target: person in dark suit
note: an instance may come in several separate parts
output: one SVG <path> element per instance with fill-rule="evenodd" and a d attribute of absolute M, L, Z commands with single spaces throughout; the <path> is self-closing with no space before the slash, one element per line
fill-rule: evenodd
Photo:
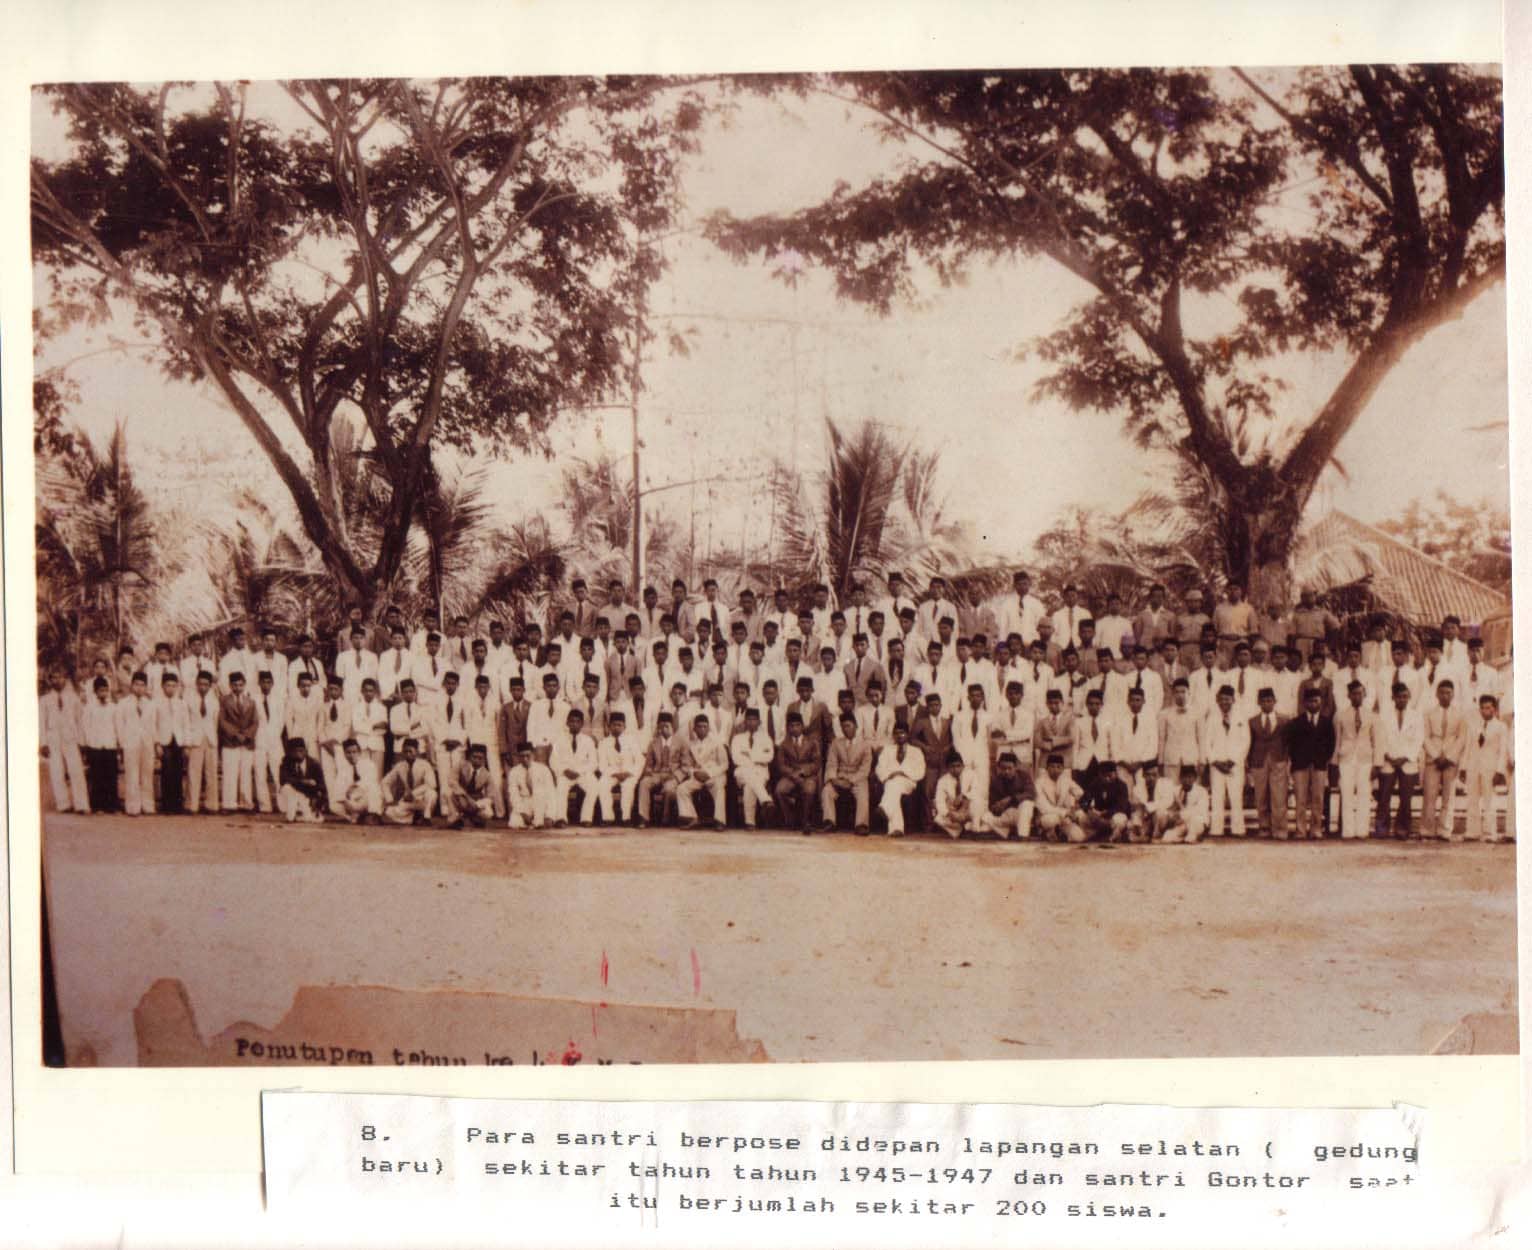
<path fill-rule="evenodd" d="M 946 767 L 946 758 L 952 749 L 952 736 L 949 716 L 943 712 L 941 694 L 933 692 L 926 695 L 926 709 L 916 720 L 909 736 L 909 742 L 923 753 L 927 764 L 925 783 L 928 804 L 934 801 L 936 787 Z"/>
<path fill-rule="evenodd" d="M 1323 711 L 1325 692 L 1318 684 L 1311 684 L 1302 693 L 1302 713 L 1285 727 L 1287 749 L 1297 811 L 1297 837 L 1307 839 L 1322 836 L 1325 790 L 1329 766 L 1335 750 L 1335 735 L 1333 719 Z"/>
<path fill-rule="evenodd" d="M 797 827 L 806 835 L 810 833 L 814 817 L 814 800 L 819 794 L 823 755 L 817 737 L 806 734 L 802 714 L 796 711 L 788 711 L 786 718 L 787 736 L 778 747 L 775 758 L 778 777 L 775 788 L 778 809 L 785 828 Z"/>
<path fill-rule="evenodd" d="M 1257 816 L 1258 836 L 1286 839 L 1288 832 L 1289 763 L 1285 728 L 1290 719 L 1276 712 L 1275 690 L 1269 686 L 1258 690 L 1258 713 L 1250 719 L 1250 748 L 1247 771 L 1254 793 Z"/>

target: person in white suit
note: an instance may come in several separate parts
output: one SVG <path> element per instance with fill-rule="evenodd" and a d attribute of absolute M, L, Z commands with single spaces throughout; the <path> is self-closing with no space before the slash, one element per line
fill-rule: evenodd
<path fill-rule="evenodd" d="M 284 730 L 289 744 L 294 740 L 303 740 L 307 756 L 323 767 L 319 742 L 319 722 L 324 700 L 307 670 L 297 669 L 295 676 L 295 688 L 289 692 L 285 707 Z"/>
<path fill-rule="evenodd" d="M 908 726 L 896 721 L 892 728 L 892 743 L 878 754 L 875 772 L 883 788 L 879 806 L 886 820 L 889 837 L 904 836 L 905 830 L 903 799 L 923 788 L 926 770 L 925 757 L 919 749 L 908 745 Z"/>
<path fill-rule="evenodd" d="M 565 729 L 553 738 L 549 762 L 555 778 L 555 828 L 567 825 L 567 811 L 571 791 L 577 788 L 581 791 L 579 822 L 584 825 L 591 825 L 599 790 L 597 754 L 595 740 L 585 730 L 583 713 L 577 708 L 571 708 L 567 715 Z"/>
<path fill-rule="evenodd" d="M 365 757 L 357 739 L 348 736 L 342 743 L 341 751 L 334 764 L 335 786 L 327 790 L 331 813 L 352 824 L 380 824 L 382 808 L 381 789 L 371 764 Z"/>
<path fill-rule="evenodd" d="M 118 702 L 115 708 L 116 732 L 124 763 L 124 809 L 127 815 L 153 814 L 155 810 L 153 787 L 155 755 L 155 707 L 148 693 L 146 675 L 140 671 L 133 673 L 129 695 Z"/>
<path fill-rule="evenodd" d="M 219 721 L 220 701 L 214 686 L 214 678 L 210 669 L 202 668 L 184 696 L 188 709 L 188 722 L 186 796 L 188 813 L 196 815 L 204 805 L 209 813 L 217 813 L 220 809 L 219 758 Z"/>
<path fill-rule="evenodd" d="M 49 688 L 40 701 L 40 738 L 41 752 L 47 763 L 54 806 L 58 812 L 89 812 L 90 804 L 81 751 L 81 700 L 63 670 L 55 667 L 49 674 Z"/>
<path fill-rule="evenodd" d="M 1194 844 L 1200 841 L 1209 826 L 1211 805 L 1208 790 L 1197 781 L 1197 769 L 1188 765 L 1181 768 L 1172 813 L 1161 840 L 1169 844 Z"/>
<path fill-rule="evenodd" d="M 1146 761 L 1134 780 L 1131 791 L 1130 841 L 1162 838 L 1173 822 L 1176 806 L 1177 788 L 1175 784 L 1161 776 L 1159 763 L 1153 759 Z"/>
<path fill-rule="evenodd" d="M 1229 809 L 1229 833 L 1237 838 L 1245 836 L 1245 817 L 1243 796 L 1245 763 L 1249 753 L 1250 737 L 1248 720 L 1241 720 L 1235 712 L 1235 689 L 1226 682 L 1217 691 L 1215 709 L 1206 717 L 1203 744 L 1209 766 L 1211 810 L 1208 833 L 1210 837 L 1222 837 L 1225 808 Z"/>
<path fill-rule="evenodd" d="M 355 704 L 362 696 L 362 684 L 369 678 L 376 682 L 378 675 L 378 660 L 377 655 L 364 647 L 366 632 L 358 625 L 349 631 L 349 647 L 340 652 L 336 660 L 335 671 L 342 681 L 344 698 L 348 704 Z"/>
<path fill-rule="evenodd" d="M 1467 803 L 1465 835 L 1468 840 L 1505 841 L 1514 837 L 1514 826 L 1508 821 L 1506 835 L 1498 833 L 1493 805 L 1496 775 L 1504 776 L 1508 789 L 1508 816 L 1515 799 L 1510 770 L 1510 736 L 1508 724 L 1499 717 L 1499 701 L 1493 694 L 1480 695 L 1477 722 L 1469 731 L 1463 759 L 1463 771 L 1466 779 Z"/>
<path fill-rule="evenodd" d="M 607 734 L 601 741 L 598 748 L 599 791 L 598 797 L 602 819 L 609 824 L 615 819 L 625 823 L 632 819 L 636 792 L 645 761 L 639 735 L 629 729 L 625 713 L 619 710 L 608 712 Z M 614 790 L 616 795 L 614 817 Z"/>
<path fill-rule="evenodd" d="M 1359 676 L 1346 682 L 1347 703 L 1334 715 L 1335 745 L 1334 755 L 1339 777 L 1339 797 L 1341 838 L 1346 839 L 1366 838 L 1370 832 L 1369 817 L 1371 782 L 1375 766 L 1377 715 L 1370 704 L 1371 689 Z"/>
<path fill-rule="evenodd" d="M 751 705 L 746 712 L 743 726 L 737 728 L 730 746 L 730 755 L 734 768 L 735 779 L 741 791 L 745 827 L 753 830 L 756 826 L 758 807 L 772 802 L 768 784 L 770 766 L 775 754 L 775 747 L 770 737 L 761 726 L 759 709 Z"/>
<path fill-rule="evenodd" d="M 285 756 L 282 735 L 285 718 L 285 703 L 273 673 L 264 669 L 259 672 L 254 700 L 258 718 L 252 763 L 255 800 L 260 812 L 269 813 L 275 809 L 274 798 L 280 788 L 280 769 Z"/>
<path fill-rule="evenodd" d="M 1433 702 L 1422 711 L 1424 734 L 1421 769 L 1422 801 L 1420 833 L 1422 837 L 1449 841 L 1453 832 L 1456 789 L 1462 758 L 1468 743 L 1469 724 L 1452 679 L 1444 678 L 1437 683 Z"/>

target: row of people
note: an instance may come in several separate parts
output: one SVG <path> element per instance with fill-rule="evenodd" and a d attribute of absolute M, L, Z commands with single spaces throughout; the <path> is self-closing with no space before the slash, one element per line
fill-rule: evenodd
<path fill-rule="evenodd" d="M 1324 678 L 1304 686 L 1300 717 L 1278 712 L 1273 688 L 1260 687 L 1254 717 L 1237 707 L 1235 687 L 1219 686 L 1212 712 L 1192 708 L 1188 678 L 1175 679 L 1171 706 L 1153 716 L 1140 686 L 1127 688 L 1125 712 L 1106 712 L 1104 691 L 1089 691 L 1083 717 L 1063 710 L 1063 691 L 1050 688 L 1041 719 L 1023 704 L 1023 683 L 1009 681 L 1002 706 L 990 710 L 982 684 L 970 683 L 967 704 L 948 714 L 941 693 L 907 686 L 904 706 L 886 707 L 880 682 L 869 682 L 864 706 L 842 687 L 833 714 L 816 698 L 812 677 L 801 678 L 798 701 L 781 707 L 769 687 L 763 713 L 746 682 L 735 683 L 733 706 L 724 706 L 716 684 L 705 703 L 680 682 L 672 686 L 667 710 L 644 696 L 644 678 L 634 677 L 630 701 L 598 707 L 592 691 L 581 708 L 562 699 L 557 675 L 544 673 L 544 698 L 528 701 L 517 677 L 504 704 L 492 697 L 488 678 L 480 673 L 473 696 L 459 698 L 456 671 L 445 674 L 443 702 L 425 705 L 408 677 L 394 706 L 385 705 L 372 678 L 363 680 L 363 698 L 351 704 L 335 675 L 318 697 L 306 671 L 292 700 L 278 694 L 272 673 L 261 670 L 255 695 L 245 694 L 243 673 L 230 674 L 231 693 L 219 698 L 211 671 L 203 670 L 183 697 L 175 671 L 162 673 L 159 697 L 149 695 L 147 673 L 135 674 L 128 697 L 113 704 L 105 681 L 97 678 L 89 701 L 77 708 L 62 672 L 53 673 L 43 704 L 43 745 L 59 809 L 115 809 L 116 761 L 121 758 L 126 812 L 153 810 L 153 777 L 159 763 L 162 788 L 177 797 L 161 810 L 181 810 L 182 774 L 191 776 L 186 809 L 272 810 L 288 743 L 301 740 L 327 773 L 336 771 L 347 740 L 356 743 L 358 767 L 376 787 L 397 762 L 394 746 L 408 739 L 439 776 L 454 776 L 471 741 L 484 744 L 495 816 L 507 812 L 514 744 L 527 740 L 547 764 L 574 716 L 592 753 L 607 749 L 606 738 L 642 757 L 662 719 L 688 748 L 701 721 L 720 745 L 748 735 L 752 755 L 764 753 L 768 782 L 776 782 L 775 753 L 792 757 L 810 747 L 826 760 L 845 736 L 866 746 L 871 766 L 902 733 L 924 760 L 921 780 L 927 800 L 934 800 L 942 761 L 951 749 L 960 754 L 971 786 L 983 792 L 996 757 L 1006 753 L 1037 774 L 1054 754 L 1082 780 L 1107 761 L 1130 786 L 1151 761 L 1173 774 L 1186 765 L 1206 773 L 1213 798 L 1212 828 L 1219 831 L 1228 807 L 1232 832 L 1243 833 L 1247 772 L 1263 827 L 1285 831 L 1291 791 L 1300 837 L 1319 827 L 1326 784 L 1333 770 L 1340 785 L 1344 836 L 1363 836 L 1369 823 L 1361 779 L 1379 778 L 1378 822 L 1386 825 L 1392 796 L 1398 793 L 1398 822 L 1407 823 L 1413 791 L 1419 781 L 1430 830 L 1445 828 L 1461 773 L 1474 829 L 1493 795 L 1495 778 L 1510 776 L 1509 736 L 1494 695 L 1479 696 L 1476 724 L 1456 708 L 1452 679 L 1438 681 L 1434 710 L 1412 707 L 1409 686 L 1395 682 L 1389 712 L 1375 711 L 1362 680 L 1348 682 L 1343 712 L 1325 706 Z M 450 792 L 437 795 L 443 816 L 454 816 Z M 740 786 L 761 798 L 761 786 Z"/>

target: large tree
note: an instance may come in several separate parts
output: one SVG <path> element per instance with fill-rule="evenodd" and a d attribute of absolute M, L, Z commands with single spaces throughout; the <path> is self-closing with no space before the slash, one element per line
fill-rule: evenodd
<path fill-rule="evenodd" d="M 832 95 L 870 119 L 897 154 L 890 172 L 790 215 L 711 221 L 710 236 L 739 258 L 791 248 L 832 271 L 841 296 L 887 312 L 931 275 L 948 283 L 977 261 L 1046 256 L 1078 280 L 1082 299 L 1055 330 L 1031 346 L 1049 368 L 1038 389 L 1077 407 L 1119 412 L 1141 446 L 1173 455 L 1204 484 L 1201 497 L 1218 530 L 1225 574 L 1263 602 L 1287 595 L 1291 547 L 1316 482 L 1388 372 L 1411 347 L 1504 277 L 1503 130 L 1499 73 L 1461 66 L 1379 66 L 1275 72 L 1132 70 L 848 74 L 764 81 L 758 89 Z M 1310 410 L 1295 411 L 1282 375 L 1293 354 L 1343 353 L 1345 370 L 1332 391 Z"/>
<path fill-rule="evenodd" d="M 439 444 L 479 450 L 547 449 L 545 430 L 559 410 L 584 406 L 622 383 L 624 329 L 660 262 L 639 240 L 668 225 L 678 205 L 677 160 L 696 130 L 700 105 L 684 84 L 660 79 L 500 78 L 419 82 L 383 80 L 46 87 L 40 95 L 67 123 L 66 150 L 60 159 L 31 162 L 33 246 L 55 322 L 129 308 L 171 377 L 212 383 L 268 458 L 345 601 L 364 605 L 400 571 Z M 368 453 L 388 488 L 376 541 L 361 544 L 349 529 L 333 432 L 338 417 L 365 425 Z"/>

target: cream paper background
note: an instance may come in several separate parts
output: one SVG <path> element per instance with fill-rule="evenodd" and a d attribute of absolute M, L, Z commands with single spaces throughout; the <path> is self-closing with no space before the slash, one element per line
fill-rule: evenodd
<path fill-rule="evenodd" d="M 258 1244 L 291 1239 L 260 1209 L 258 1091 L 266 1085 L 490 1096 L 598 1099 L 772 1098 L 1069 1103 L 1108 1101 L 1200 1105 L 1381 1106 L 1402 1100 L 1428 1109 L 1428 1150 L 1472 1175 L 1456 1200 L 1483 1202 L 1486 1238 L 1500 1225 L 1527 1227 L 1526 1170 L 1511 1167 L 1526 1142 L 1518 1057 L 757 1066 L 718 1068 L 379 1070 L 192 1071 L 46 1071 L 39 1066 L 38 833 L 30 421 L 30 295 L 25 186 L 30 82 L 54 80 L 601 72 L 1071 64 L 1262 65 L 1370 60 L 1491 62 L 1501 59 L 1501 12 L 1493 0 L 1165 0 L 1060 0 L 969 3 L 652 0 L 435 0 L 272 0 L 242 5 L 216 0 L 8 0 L 0 31 L 0 377 L 3 381 L 4 572 L 9 770 L 10 997 L 0 1000 L 0 1051 L 14 1045 L 14 1083 L 1 1089 L 0 1155 L 27 1175 L 0 1177 L 0 1245 L 111 1243 L 127 1228 L 127 1244 Z M 1507 16 L 1507 116 L 1513 277 L 1509 291 L 1512 497 L 1519 549 L 1532 552 L 1522 489 L 1532 481 L 1532 456 L 1519 426 L 1529 418 L 1532 342 L 1525 248 L 1532 93 L 1524 80 L 1532 43 L 1530 0 L 1511 0 Z M 1338 1242 L 1392 1244 L 1381 1201 L 1356 1228 L 1336 1227 Z M 1532 572 L 1517 562 L 1515 601 L 1532 604 Z M 1515 634 L 1522 655 L 1532 654 L 1532 623 L 1519 611 Z M 1517 753 L 1532 760 L 1532 720 L 1523 717 Z M 345 1244 L 344 1228 L 309 1229 L 316 1240 Z M 1532 707 L 1524 663 L 1517 701 Z M 1530 947 L 1521 935 L 1522 986 Z"/>

